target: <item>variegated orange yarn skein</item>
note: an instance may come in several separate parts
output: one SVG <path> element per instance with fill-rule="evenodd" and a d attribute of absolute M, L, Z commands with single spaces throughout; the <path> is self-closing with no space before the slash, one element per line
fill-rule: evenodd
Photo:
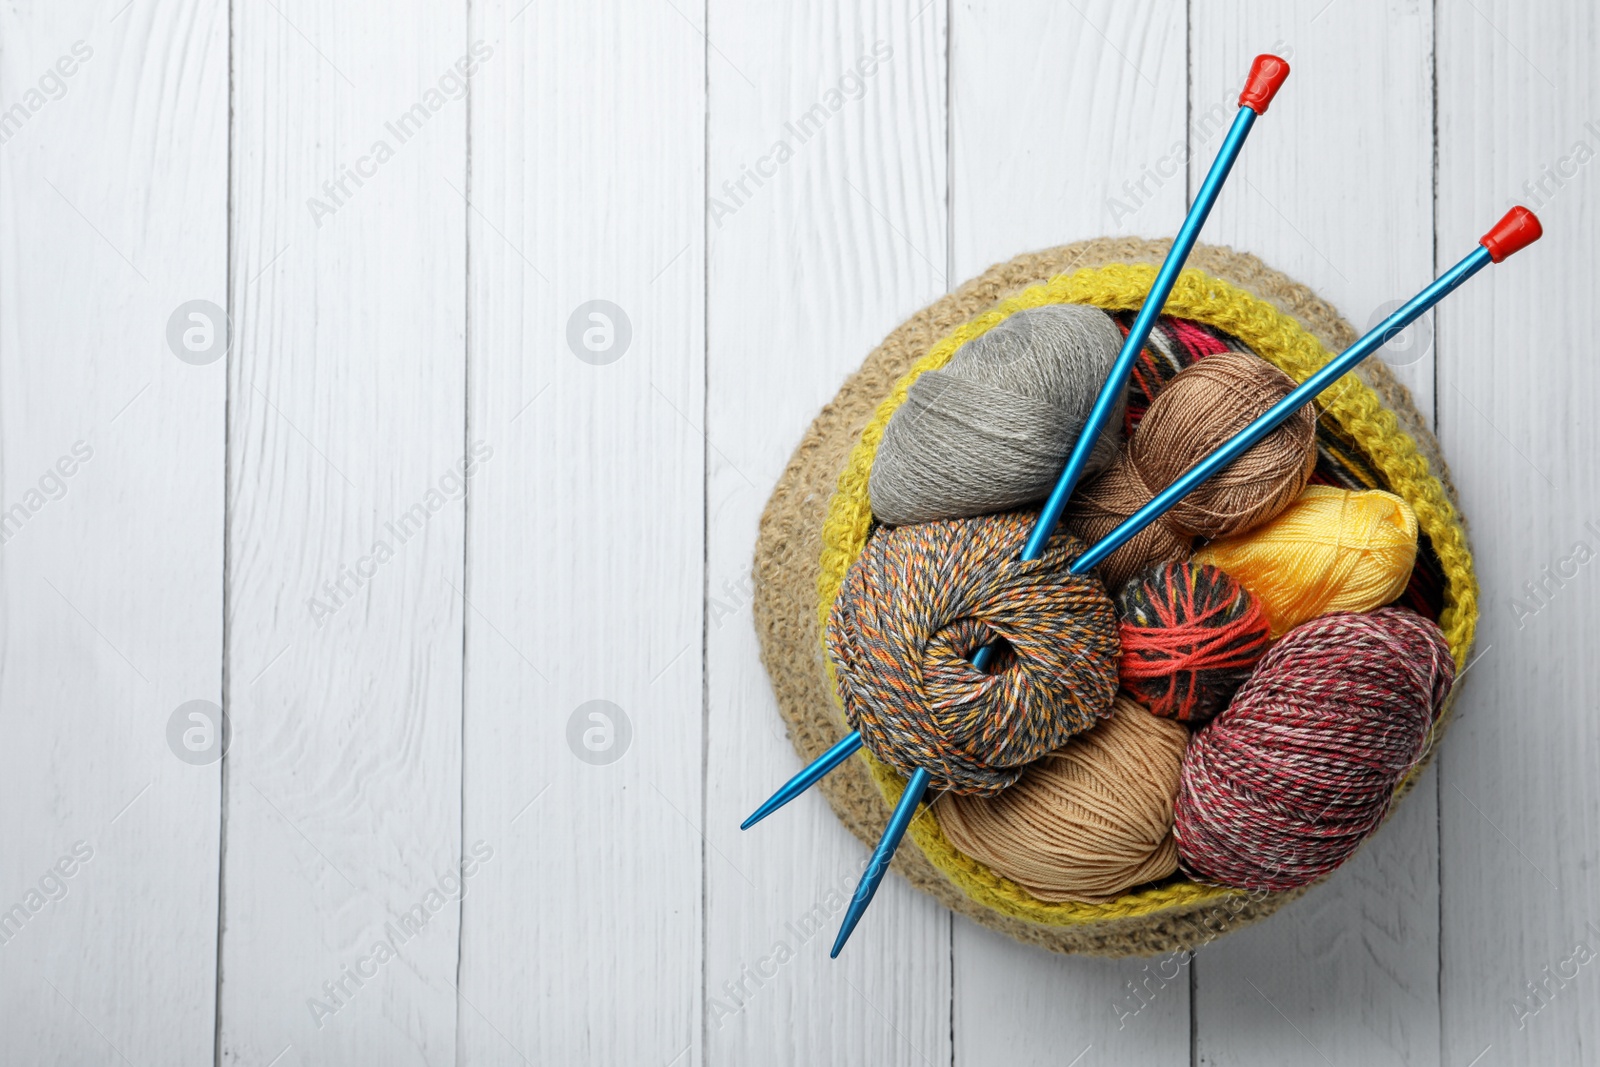
<path fill-rule="evenodd" d="M 1039 560 L 1018 559 L 1036 517 L 1032 512 L 1009 513 L 876 529 L 847 575 L 829 618 L 825 639 L 848 720 L 873 755 L 906 774 L 926 767 L 934 790 L 992 796 L 1013 783 L 1025 767 L 1108 714 L 1117 688 L 1119 644 L 1114 606 L 1096 576 L 1070 574 L 1068 567 L 1085 547 L 1064 531 L 1056 533 Z M 974 667 L 970 657 L 998 638 L 1005 642 L 987 673 Z"/>

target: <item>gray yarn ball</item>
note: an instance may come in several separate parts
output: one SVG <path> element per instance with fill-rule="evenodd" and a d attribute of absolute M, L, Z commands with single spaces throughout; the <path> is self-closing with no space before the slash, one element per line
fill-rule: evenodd
<path fill-rule="evenodd" d="M 1121 330 L 1106 312 L 1090 306 L 1057 304 L 1020 311 L 958 349 L 944 368 L 920 375 L 888 423 L 870 474 L 869 491 L 875 519 L 895 525 L 1000 512 L 1044 499 L 1056 481 L 1124 339 Z M 1096 443 L 1083 479 L 1110 465 L 1119 446 L 1125 396 Z"/>

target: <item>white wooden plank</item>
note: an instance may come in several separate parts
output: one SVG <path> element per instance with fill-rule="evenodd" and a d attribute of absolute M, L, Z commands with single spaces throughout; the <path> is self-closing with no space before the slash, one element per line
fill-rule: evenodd
<path fill-rule="evenodd" d="M 1057 959 L 957 920 L 892 878 L 842 961 L 825 960 L 830 923 L 759 984 L 747 977 L 829 890 L 848 892 L 864 853 L 814 796 L 744 836 L 733 826 L 795 764 L 756 657 L 746 581 L 757 513 L 800 432 L 873 342 L 948 285 L 1021 250 L 1104 233 L 1171 234 L 1182 214 L 1185 178 L 1146 175 L 1184 137 L 1185 15 L 1112 4 L 986 5 L 873 6 L 564 4 L 233 5 L 235 128 L 229 124 L 229 9 L 219 0 L 11 4 L 0 21 L 0 519 L 23 505 L 0 539 L 0 706 L 13 742 L 1 757 L 0 918 L 81 841 L 94 853 L 16 933 L 0 929 L 8 1054 L 21 1063 L 210 1063 L 216 1022 L 218 887 L 222 885 L 221 1063 L 751 1062 L 774 1054 L 808 1062 L 1111 1062 L 1182 1059 L 1190 1037 L 1187 971 L 1118 1029 L 1121 998 L 1163 964 Z M 1439 242 L 1432 246 L 1431 6 L 1412 2 L 1204 0 L 1189 11 L 1191 187 L 1210 160 L 1250 54 L 1281 46 L 1296 72 L 1252 142 L 1204 237 L 1254 252 L 1328 296 L 1356 326 L 1460 255 L 1514 197 L 1540 210 L 1551 236 L 1448 303 L 1439 316 L 1438 413 L 1477 548 L 1486 620 L 1441 765 L 1348 870 L 1274 919 L 1207 947 L 1194 964 L 1196 1062 L 1574 1062 L 1594 1042 L 1600 987 L 1576 946 L 1596 951 L 1594 742 L 1581 717 L 1597 696 L 1587 661 L 1598 627 L 1586 553 L 1600 549 L 1591 478 L 1597 381 L 1583 360 L 1594 286 L 1595 14 L 1566 0 L 1439 5 Z M 826 125 L 727 215 L 708 207 L 880 39 L 894 50 Z M 175 758 L 165 732 L 179 703 L 226 701 L 236 734 L 228 769 Z M 197 298 L 233 308 L 232 357 L 191 366 L 167 347 L 169 316 Z M 594 298 L 625 308 L 633 337 L 613 364 L 582 363 L 565 339 L 572 311 Z M 583 763 L 567 739 L 573 712 L 593 698 L 620 705 L 633 732 L 617 763 Z M 429 921 L 361 986 L 346 977 L 393 920 L 420 905 Z M 433 487 L 444 503 L 367 578 L 360 560 Z M 487 45 L 468 101 L 423 96 L 478 39 Z M 1389 357 L 1432 413 L 1433 347 Z M 94 453 L 56 488 L 40 478 L 80 440 Z M 39 80 L 81 39 L 92 52 L 59 87 Z M 420 101 L 430 117 L 404 144 L 384 127 Z M 395 156 L 327 193 L 382 138 Z M 474 462 L 469 509 L 448 478 L 465 453 Z M 450 871 L 471 862 L 459 934 Z M 347 985 L 319 1029 L 308 1002 Z M 227 259 L 230 142 L 235 254 Z"/>
<path fill-rule="evenodd" d="M 496 48 L 473 97 L 471 255 L 471 434 L 495 450 L 472 487 L 468 587 L 465 837 L 496 849 L 465 902 L 461 967 L 460 1052 L 462 1063 L 701 1063 L 702 866 L 723 862 L 702 843 L 702 603 L 704 544 L 704 150 L 706 45 L 697 9 L 681 4 L 505 2 L 472 4 L 473 34 Z"/>
<path fill-rule="evenodd" d="M 1183 219 L 1185 186 L 1180 155 L 1185 136 L 1185 12 L 1171 5 L 1122 5 L 1099 1 L 1076 4 L 968 2 L 953 10 L 951 58 L 952 243 L 957 283 L 989 265 L 1033 249 L 1107 235 L 1171 236 Z"/>
<path fill-rule="evenodd" d="M 1402 808 L 1364 850 L 1324 884 L 1274 917 L 1223 938 L 1204 949 L 1194 960 L 1196 1058 L 1200 1064 L 1275 1064 L 1304 1062 L 1431 1063 L 1438 1062 L 1438 874 L 1435 826 L 1438 769 L 1430 767 Z M 1411 805 L 1423 810 L 1426 819 L 1407 813 Z"/>
<path fill-rule="evenodd" d="M 1257 127 L 1215 210 L 1207 238 L 1252 252 L 1329 299 L 1359 332 L 1391 300 L 1408 298 L 1432 277 L 1432 8 L 1412 1 L 1288 5 L 1256 0 L 1209 0 L 1193 10 L 1191 132 L 1197 144 L 1190 177 L 1197 185 L 1234 113 L 1241 80 L 1254 54 L 1271 50 L 1291 61 L 1292 76 Z M 1438 1057 L 1437 931 L 1438 927 L 1437 792 L 1431 774 L 1407 799 L 1375 840 L 1325 885 L 1263 924 L 1216 942 L 1195 961 L 1195 1057 L 1199 1063 L 1275 1064 L 1325 1056 L 1335 1062 L 1432 1064 Z M 1433 357 L 1426 340 L 1381 356 L 1408 383 L 1424 415 L 1433 412 Z"/>
<path fill-rule="evenodd" d="M 465 181 L 467 109 L 458 61 L 469 52 L 465 3 L 377 2 L 331 5 L 283 0 L 234 6 L 234 303 L 238 340 L 230 386 L 227 692 L 235 735 L 226 773 L 220 1052 L 221 1063 L 451 1063 L 456 1056 L 457 907 L 451 887 L 462 852 L 460 798 L 463 524 L 459 482 L 465 442 Z"/>
<path fill-rule="evenodd" d="M 1185 182 L 1176 152 L 1184 146 L 1185 21 L 1182 5 L 967 3 L 953 10 L 951 64 L 953 274 L 958 281 L 1024 251 L 1107 234 L 1171 235 L 1183 219 Z M 960 919 L 954 925 L 956 1063 L 978 1065 L 994 1062 L 997 1048 L 1012 1062 L 1144 1063 L 1181 1061 L 1189 1052 L 1188 975 L 1168 960 L 1170 979 L 1160 976 L 1161 961 L 1067 958 L 1042 953 Z M 1136 183 L 1165 158 L 1171 178 L 1146 181 L 1136 204 L 1123 183 Z M 1129 982 L 1142 987 L 1149 1006 L 1137 1010 Z"/>
<path fill-rule="evenodd" d="M 227 4 L 210 0 L 170 0 L 126 10 L 90 3 L 21 3 L 0 9 L 0 469 L 0 706 L 7 742 L 0 751 L 0 999 L 5 1003 L 5 1060 L 18 1064 L 212 1062 L 220 766 L 182 763 L 166 745 L 167 720 L 187 700 L 221 700 L 224 362 L 182 363 L 166 345 L 167 317 L 189 299 L 226 304 Z"/>
<path fill-rule="evenodd" d="M 1591 557 L 1598 547 L 1595 408 L 1600 384 L 1591 360 L 1597 228 L 1595 152 L 1600 150 L 1600 85 L 1592 61 L 1600 34 L 1594 7 L 1545 1 L 1531 4 L 1483 3 L 1439 8 L 1439 266 L 1458 260 L 1514 199 L 1540 214 L 1547 237 L 1471 282 L 1472 289 L 1444 305 L 1440 319 L 1439 420 L 1469 520 L 1482 592 L 1479 655 L 1462 691 L 1455 728 L 1442 752 L 1441 826 L 1443 1059 L 1452 1064 L 1579 1062 L 1600 1042 L 1600 987 L 1591 956 L 1600 946 L 1594 903 L 1600 893 L 1593 709 L 1600 694 L 1592 661 L 1600 628 Z"/>
<path fill-rule="evenodd" d="M 801 433 L 889 329 L 946 290 L 945 4 L 711 4 L 709 306 L 707 641 L 708 671 L 707 891 L 706 1028 L 711 1063 L 769 1062 L 906 1064 L 947 1063 L 950 1057 L 950 920 L 946 911 L 890 875 L 840 959 L 826 956 L 867 855 L 815 791 L 744 835 L 737 824 L 798 766 L 760 663 L 750 613 L 749 576 L 759 514 Z M 771 174 L 738 189 L 746 168 Z M 774 167 L 779 143 L 794 154 Z"/>
<path fill-rule="evenodd" d="M 1266 0 L 1202 0 L 1193 11 L 1190 129 L 1196 145 L 1189 167 L 1192 184 L 1198 185 L 1236 111 L 1238 92 L 1253 55 L 1271 50 L 1289 60 L 1293 73 L 1250 140 L 1215 209 L 1205 239 L 1253 252 L 1332 302 L 1358 332 L 1364 332 L 1430 279 L 1432 239 L 1432 7 L 1414 0 L 1361 0 L 1355 3 L 1272 4 Z M 1430 419 L 1433 411 L 1432 326 L 1414 328 L 1383 351 L 1381 358 L 1412 391 L 1419 408 Z"/>

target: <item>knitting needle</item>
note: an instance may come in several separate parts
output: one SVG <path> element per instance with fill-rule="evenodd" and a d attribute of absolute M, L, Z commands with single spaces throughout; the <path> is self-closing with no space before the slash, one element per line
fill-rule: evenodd
<path fill-rule="evenodd" d="M 1475 249 L 1354 344 L 1332 360 L 1224 444 L 1170 484 L 1076 560 L 1068 570 L 1078 575 L 1097 565 L 1199 485 L 1228 465 L 1428 310 L 1487 265 L 1500 262 L 1542 236 L 1542 228 L 1536 216 L 1525 207 L 1515 206 L 1482 238 Z"/>
<path fill-rule="evenodd" d="M 1290 71 L 1287 62 L 1272 54 L 1257 55 L 1239 99 L 1239 111 L 1138 313 L 1071 451 L 1066 465 L 1042 510 L 1020 557 L 1023 561 L 1036 560 L 1043 552 L 1088 461 L 1098 437 L 1107 424 L 1135 363 L 1257 116 L 1263 114 Z M 782 786 L 740 825 L 746 830 L 797 797 L 857 751 L 863 744 L 859 732 L 851 732 Z M 995 644 L 981 647 L 971 661 L 981 671 L 987 668 L 995 653 Z M 909 785 L 900 806 L 914 809 L 923 794 Z M 848 929 L 860 917 L 854 899 L 845 920 Z M 887 853 L 891 857 L 898 844 L 898 835 L 891 840 L 886 831 Z M 876 880 L 864 898 L 869 902 Z M 898 820 L 903 830 L 910 819 Z M 890 831 L 898 821 L 891 819 Z"/>
<path fill-rule="evenodd" d="M 1542 226 L 1530 210 L 1515 206 L 1481 238 L 1477 248 L 1219 448 L 1186 472 L 1074 561 L 1068 569 L 1071 574 L 1086 573 L 1199 485 L 1228 465 L 1459 286 L 1490 263 L 1500 262 L 1542 236 Z M 916 805 L 907 803 L 907 797 L 920 798 L 928 783 L 928 771 L 919 768 L 913 773 L 854 896 L 830 955 L 836 957 L 874 894 Z"/>
<path fill-rule="evenodd" d="M 1132 369 L 1258 115 L 1264 112 L 1290 72 L 1287 62 L 1272 54 L 1257 55 L 1239 99 L 1237 115 L 1167 254 L 1079 434 L 1064 469 L 1039 514 L 1020 555 L 1022 562 L 1040 559 L 1080 479 L 1087 462 L 1124 389 Z M 912 774 L 851 901 L 829 956 L 836 958 L 873 897 L 927 787 L 930 775 L 920 767 Z M 985 671 L 995 654 L 996 642 L 979 648 L 972 661 L 977 670 Z"/>

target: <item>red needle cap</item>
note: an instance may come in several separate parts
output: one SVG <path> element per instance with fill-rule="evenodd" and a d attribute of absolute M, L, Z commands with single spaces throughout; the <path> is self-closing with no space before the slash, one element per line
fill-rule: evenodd
<path fill-rule="evenodd" d="M 1253 62 L 1249 76 L 1239 99 L 1239 106 L 1250 108 L 1259 115 L 1264 114 L 1268 106 L 1286 79 L 1290 71 L 1289 63 L 1277 56 L 1270 54 L 1257 55 Z"/>
<path fill-rule="evenodd" d="M 1480 244 L 1489 250 L 1493 262 L 1498 263 L 1542 237 L 1542 226 L 1533 212 L 1519 205 L 1514 207 L 1481 238 Z"/>

